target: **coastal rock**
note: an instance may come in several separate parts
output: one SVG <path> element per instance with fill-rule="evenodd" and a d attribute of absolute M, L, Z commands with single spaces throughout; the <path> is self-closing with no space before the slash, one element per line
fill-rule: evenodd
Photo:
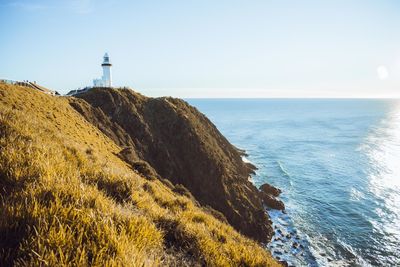
<path fill-rule="evenodd" d="M 202 206 L 209 206 L 223 214 L 231 225 L 242 233 L 254 239 L 265 243 L 270 241 L 273 231 L 271 222 L 263 207 L 263 202 L 258 190 L 248 179 L 249 175 L 255 172 L 255 166 L 242 160 L 244 152 L 234 147 L 202 113 L 182 100 L 168 97 L 160 98 L 149 98 L 128 89 L 98 89 L 88 91 L 70 99 L 70 104 L 88 120 L 121 147 L 130 147 L 132 151 L 124 151 L 132 156 L 133 162 L 143 161 L 148 163 L 151 168 L 143 168 L 143 164 L 138 166 L 126 161 L 143 174 L 156 174 L 167 179 L 174 185 L 180 184 L 189 191 Z M 269 206 L 281 209 L 281 202 L 275 199 L 265 201 L 269 198 L 264 197 L 264 201 Z"/>
<path fill-rule="evenodd" d="M 247 162 L 245 162 L 245 164 L 247 167 L 249 171 L 250 172 L 248 173 L 253 175 L 257 173 L 255 171 L 258 169 L 254 164 Z"/>
<path fill-rule="evenodd" d="M 272 196 L 267 194 L 266 193 L 261 191 L 259 194 L 264 204 L 270 208 L 280 210 L 284 210 L 285 208 L 284 203 L 280 200 L 279 200 Z"/>
<path fill-rule="evenodd" d="M 265 183 L 266 184 L 261 185 L 259 189 L 261 189 L 259 190 L 265 193 L 276 197 L 280 195 L 281 194 L 281 190 L 269 184 Z"/>

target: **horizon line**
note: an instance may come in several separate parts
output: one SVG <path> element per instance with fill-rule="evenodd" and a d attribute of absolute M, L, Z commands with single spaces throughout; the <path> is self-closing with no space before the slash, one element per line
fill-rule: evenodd
<path fill-rule="evenodd" d="M 288 96 L 290 97 L 180 97 L 178 98 L 187 99 L 209 99 L 222 100 L 227 99 L 225 100 L 244 99 L 252 100 L 267 99 L 313 99 L 317 100 L 324 99 L 341 100 L 339 99 L 347 100 L 345 99 L 352 100 L 375 100 L 373 99 L 380 100 L 400 100 L 400 97 L 292 97 Z M 175 97 L 173 96 L 159 96 L 162 97 Z"/>

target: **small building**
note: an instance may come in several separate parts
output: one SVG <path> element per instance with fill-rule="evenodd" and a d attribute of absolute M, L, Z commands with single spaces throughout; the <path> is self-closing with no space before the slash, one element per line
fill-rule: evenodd
<path fill-rule="evenodd" d="M 72 90 L 66 94 L 68 95 L 66 96 L 71 96 L 82 93 L 89 91 L 89 90 L 93 88 L 91 87 L 87 87 L 80 89 Z"/>

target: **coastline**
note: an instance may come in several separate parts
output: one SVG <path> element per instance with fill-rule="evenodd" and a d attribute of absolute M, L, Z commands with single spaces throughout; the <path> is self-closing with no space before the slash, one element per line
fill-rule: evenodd
<path fill-rule="evenodd" d="M 274 258 L 286 266 L 292 266 L 305 265 L 313 267 L 319 266 L 310 249 L 310 244 L 307 238 L 295 228 L 294 224 L 290 216 L 290 212 L 285 209 L 281 210 L 269 207 L 264 203 L 265 212 L 269 217 L 272 222 L 273 232 L 272 238 L 266 247 Z M 258 169 L 255 164 L 249 159 L 250 155 L 243 149 L 237 149 L 242 152 L 242 161 L 255 167 L 255 172 L 249 175 L 249 181 L 256 187 L 260 189 L 263 185 L 268 185 L 281 191 L 281 190 L 268 183 L 263 184 L 258 187 L 253 178 L 253 176 L 257 176 L 256 170 Z M 276 198 L 281 201 L 283 200 L 279 197 L 280 193 Z M 282 190 L 282 194 L 284 194 L 285 190 Z M 329 257 L 326 261 L 330 262 Z"/>

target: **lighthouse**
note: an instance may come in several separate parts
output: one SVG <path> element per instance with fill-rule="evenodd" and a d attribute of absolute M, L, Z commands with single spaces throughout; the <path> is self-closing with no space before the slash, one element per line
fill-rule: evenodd
<path fill-rule="evenodd" d="M 103 85 L 105 87 L 112 87 L 111 67 L 112 65 L 109 58 L 108 53 L 105 53 L 104 57 L 103 58 L 103 62 L 101 66 L 102 66 L 103 70 L 103 77 L 102 75 Z"/>
<path fill-rule="evenodd" d="M 112 64 L 110 63 L 110 59 L 108 53 L 105 53 L 104 57 L 103 58 L 103 62 L 101 65 L 103 69 L 103 76 L 99 79 L 93 79 L 93 87 L 112 87 L 112 81 L 111 68 Z"/>
<path fill-rule="evenodd" d="M 112 81 L 111 68 L 112 64 L 110 63 L 110 59 L 108 53 L 105 53 L 103 57 L 103 62 L 101 65 L 103 69 L 103 74 L 101 78 L 93 79 L 93 86 L 86 86 L 85 88 L 73 90 L 68 93 L 67 95 L 73 95 L 85 92 L 92 89 L 93 88 L 112 88 Z"/>

